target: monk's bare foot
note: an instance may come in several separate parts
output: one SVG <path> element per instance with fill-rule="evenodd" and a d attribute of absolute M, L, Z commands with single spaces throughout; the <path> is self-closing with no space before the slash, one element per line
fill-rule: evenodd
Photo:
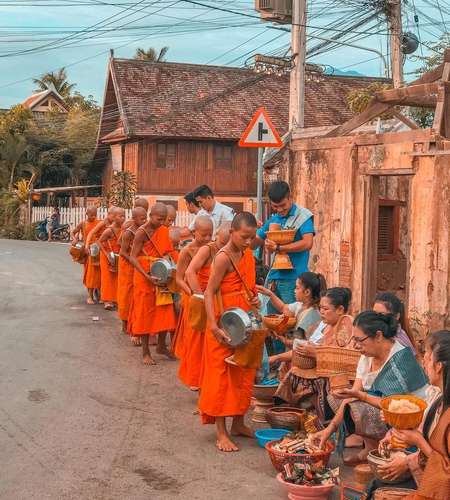
<path fill-rule="evenodd" d="M 162 355 L 166 356 L 169 360 L 176 360 L 176 358 L 172 352 L 168 349 L 165 347 L 157 347 L 156 349 L 156 353 Z"/>
<path fill-rule="evenodd" d="M 144 355 L 143 357 L 143 361 L 144 365 L 155 365 L 157 364 L 155 360 L 150 356 L 152 355 Z"/>
<path fill-rule="evenodd" d="M 240 436 L 244 437 L 253 438 L 254 436 L 254 431 L 249 427 L 242 423 L 243 424 L 236 424 L 234 422 L 231 428 L 231 435 L 236 436 Z"/>
<path fill-rule="evenodd" d="M 95 303 L 95 302 L 92 298 L 88 297 L 86 301 L 87 304 L 90 305 L 94 305 Z"/>
<path fill-rule="evenodd" d="M 189 389 L 194 392 L 198 392 L 199 391 L 199 387 L 194 386 L 190 386 Z"/>
<path fill-rule="evenodd" d="M 112 303 L 107 303 L 109 302 L 105 303 L 104 308 L 105 310 L 109 310 L 110 311 L 114 309 L 114 304 Z"/>
<path fill-rule="evenodd" d="M 137 347 L 141 346 L 141 340 L 139 336 L 132 336 L 131 339 L 132 344 Z"/>
<path fill-rule="evenodd" d="M 220 451 L 227 452 L 235 452 L 239 451 L 239 449 L 236 445 L 227 435 L 223 434 L 223 435 L 218 436 L 216 442 L 216 446 Z"/>

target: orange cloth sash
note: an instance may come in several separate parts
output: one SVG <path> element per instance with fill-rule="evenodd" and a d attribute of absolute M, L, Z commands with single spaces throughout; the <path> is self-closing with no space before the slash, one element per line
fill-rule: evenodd
<path fill-rule="evenodd" d="M 101 279 L 101 300 L 105 302 L 117 302 L 117 285 L 118 273 L 110 271 L 110 265 L 109 261 L 102 251 L 100 257 Z M 121 230 L 117 233 L 114 232 L 114 236 L 108 241 L 108 245 L 111 250 L 112 251 L 118 254 L 120 250 L 120 246 L 118 240 L 121 234 Z"/>
<path fill-rule="evenodd" d="M 134 335 L 155 335 L 162 332 L 170 331 L 174 331 L 176 326 L 176 318 L 173 304 L 156 306 L 156 287 L 149 282 L 140 272 L 136 271 L 133 274 L 133 301 L 129 316 L 130 328 L 130 332 Z M 173 251 L 172 243 L 169 237 L 169 232 L 167 226 L 160 226 L 152 235 L 151 239 L 146 241 L 143 246 L 144 253 L 137 258 L 145 271 L 149 273 L 151 263 L 150 258 L 158 258 Z"/>
<path fill-rule="evenodd" d="M 92 258 L 88 255 L 86 262 L 84 263 L 83 284 L 87 289 L 99 289 L 101 285 L 100 266 L 93 264 Z M 85 222 L 83 225 L 82 232 L 83 242 L 86 242 L 87 238 L 90 233 L 96 226 L 100 221 L 96 219 L 92 222 Z M 93 237 L 92 244 L 96 241 L 97 237 Z"/>
<path fill-rule="evenodd" d="M 205 336 L 199 407 L 203 423 L 215 423 L 215 417 L 223 416 L 245 415 L 249 407 L 252 394 L 256 371 L 255 369 L 242 368 L 225 363 L 225 359 L 233 354 L 233 350 L 217 341 L 207 326 Z M 239 307 L 247 311 L 252 310 L 246 298 L 245 288 L 237 273 L 233 271 L 225 276 L 222 282 L 220 290 L 222 295 L 223 308 Z M 255 262 L 251 249 L 247 249 L 237 266 L 243 279 L 250 290 L 254 290 L 256 277 Z M 216 314 L 218 318 L 220 314 L 216 307 Z"/>

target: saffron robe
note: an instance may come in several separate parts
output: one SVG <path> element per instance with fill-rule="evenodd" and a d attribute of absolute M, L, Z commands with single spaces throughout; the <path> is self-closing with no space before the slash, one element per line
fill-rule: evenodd
<path fill-rule="evenodd" d="M 118 264 L 117 291 L 118 314 L 120 319 L 123 321 L 128 321 L 128 317 L 130 312 L 130 306 L 132 299 L 134 272 L 134 268 L 124 257 L 120 256 Z M 127 231 L 132 233 L 134 239 L 135 231 L 128 227 L 124 232 Z"/>
<path fill-rule="evenodd" d="M 180 359 L 180 364 L 178 374 L 179 379 L 186 385 L 190 387 L 200 387 L 201 377 L 203 362 L 203 352 L 205 340 L 205 332 L 196 330 L 192 328 L 189 322 L 189 311 L 190 297 L 187 297 L 186 311 L 184 320 L 183 353 Z M 197 275 L 200 286 L 203 292 L 206 290 L 210 274 L 211 264 L 207 264 L 199 270 Z M 211 259 L 217 253 L 218 249 L 215 242 L 208 244 L 211 254 Z"/>
<path fill-rule="evenodd" d="M 101 272 L 99 262 L 99 260 L 93 259 L 89 254 L 84 265 L 83 281 L 83 285 L 88 289 L 100 289 L 101 283 Z M 92 222 L 84 222 L 82 229 L 82 233 L 83 241 L 86 242 L 87 238 L 92 230 L 97 226 L 100 221 L 96 219 Z M 96 236 L 91 240 L 91 244 L 97 241 Z"/>
<path fill-rule="evenodd" d="M 117 302 L 117 281 L 118 273 L 110 270 L 110 262 L 101 250 L 100 258 L 101 278 L 101 300 L 104 302 Z M 121 230 L 116 233 L 112 227 L 114 235 L 107 243 L 107 248 L 117 254 L 119 253 L 120 249 L 119 239 L 121 234 Z"/>
<path fill-rule="evenodd" d="M 245 415 L 249 407 L 252 395 L 255 378 L 256 370 L 251 368 L 243 368 L 226 363 L 225 359 L 233 354 L 233 350 L 227 346 L 218 342 L 207 325 L 204 342 L 202 374 L 200 385 L 201 389 L 199 403 L 199 408 L 203 423 L 215 423 L 215 417 Z M 237 273 L 234 271 L 227 274 L 221 283 L 220 290 L 224 310 L 233 307 L 239 307 L 246 311 L 251 310 L 242 282 Z M 255 291 L 255 282 L 256 278 L 255 261 L 251 250 L 247 249 L 237 266 L 244 281 L 249 289 Z M 219 319 L 221 312 L 217 304 L 215 310 L 217 319 Z"/>
<path fill-rule="evenodd" d="M 159 333 L 175 330 L 176 324 L 176 317 L 173 303 L 164 305 L 156 305 L 156 286 L 152 284 L 135 269 L 133 276 L 133 301 L 129 317 L 130 327 L 130 332 L 134 335 L 155 335 Z M 143 252 L 137 257 L 143 269 L 148 273 L 150 269 L 152 261 L 168 254 L 173 251 L 172 243 L 169 237 L 169 232 L 167 226 L 160 226 L 152 235 L 151 239 L 146 241 L 143 246 Z"/>

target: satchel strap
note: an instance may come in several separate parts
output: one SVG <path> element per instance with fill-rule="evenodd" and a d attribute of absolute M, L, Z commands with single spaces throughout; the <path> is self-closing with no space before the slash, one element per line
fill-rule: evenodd
<path fill-rule="evenodd" d="M 141 226 L 139 229 L 142 229 L 148 238 L 148 242 L 149 240 L 158 255 L 159 258 L 163 258 L 163 256 L 155 244 L 151 239 L 152 237 L 145 228 Z M 148 253 L 145 250 L 143 245 L 142 249 L 142 253 L 143 252 L 145 256 L 149 257 Z"/>
<path fill-rule="evenodd" d="M 234 261 L 233 257 L 224 249 L 223 249 L 218 252 L 218 253 L 223 252 L 229 259 L 235 271 L 244 287 L 245 291 L 248 296 L 249 299 L 252 299 L 254 297 L 254 293 L 250 290 L 243 278 L 242 275 L 239 270 L 238 267 Z"/>

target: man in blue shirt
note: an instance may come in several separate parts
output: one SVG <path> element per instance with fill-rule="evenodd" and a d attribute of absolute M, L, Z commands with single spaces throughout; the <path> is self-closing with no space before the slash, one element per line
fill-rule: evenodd
<path fill-rule="evenodd" d="M 313 221 L 313 214 L 305 208 L 299 207 L 293 202 L 288 184 L 283 181 L 275 181 L 269 187 L 268 196 L 274 213 L 257 232 L 257 236 L 253 245 L 255 248 L 264 244 L 265 249 L 270 253 L 287 253 L 294 268 L 290 270 L 271 270 L 268 276 L 269 286 L 273 291 L 284 303 L 289 304 L 295 302 L 295 293 L 296 279 L 303 273 L 308 271 L 308 267 L 310 251 L 313 245 L 313 240 L 315 233 Z M 267 238 L 266 234 L 269 229 L 269 224 L 280 224 L 282 228 L 297 229 L 294 241 L 288 244 L 279 245 Z M 269 302 L 268 307 L 268 313 L 272 314 L 277 312 Z"/>

